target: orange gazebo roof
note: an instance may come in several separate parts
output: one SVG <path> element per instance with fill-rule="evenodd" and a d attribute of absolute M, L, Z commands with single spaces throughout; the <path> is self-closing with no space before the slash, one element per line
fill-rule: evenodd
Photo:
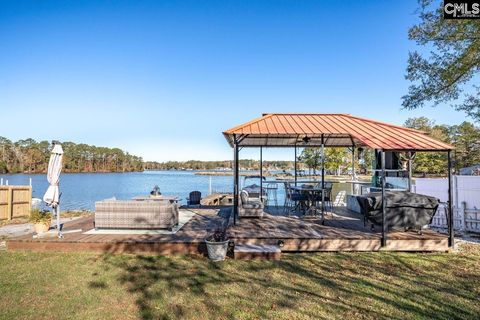
<path fill-rule="evenodd" d="M 235 138 L 239 146 L 250 147 L 290 147 L 297 146 L 301 147 L 318 146 L 322 145 L 322 137 L 325 146 L 338 147 L 364 146 L 377 149 L 390 150 L 445 151 L 453 149 L 451 145 L 433 138 L 424 132 L 386 123 L 345 114 L 297 113 L 288 114 L 282 113 L 269 113 L 228 130 L 223 133 L 230 145 L 233 146 Z"/>

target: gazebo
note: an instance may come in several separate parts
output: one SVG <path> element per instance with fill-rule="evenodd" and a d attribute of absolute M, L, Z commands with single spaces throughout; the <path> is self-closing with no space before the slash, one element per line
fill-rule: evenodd
<path fill-rule="evenodd" d="M 322 151 L 322 162 L 321 166 L 322 180 L 322 188 L 324 184 L 325 169 L 323 152 L 325 147 L 351 147 L 353 152 L 360 147 L 368 147 L 376 150 L 380 153 L 381 165 L 379 172 L 381 179 L 382 201 L 382 224 L 381 245 L 385 247 L 387 238 L 386 208 L 385 193 L 385 178 L 386 174 L 385 157 L 385 152 L 403 152 L 410 153 L 419 151 L 428 152 L 446 152 L 448 160 L 448 246 L 453 246 L 454 237 L 453 228 L 451 154 L 452 146 L 429 136 L 424 132 L 399 126 L 345 114 L 297 113 L 286 114 L 282 113 L 269 113 L 223 132 L 224 135 L 234 152 L 234 206 L 233 210 L 234 224 L 238 216 L 239 174 L 239 151 L 243 148 L 259 148 L 268 147 L 295 148 L 295 153 L 298 147 L 320 147 Z"/>

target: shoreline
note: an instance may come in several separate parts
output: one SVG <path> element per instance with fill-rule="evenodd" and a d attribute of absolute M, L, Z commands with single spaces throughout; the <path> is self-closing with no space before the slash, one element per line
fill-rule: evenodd
<path fill-rule="evenodd" d="M 227 172 L 219 171 L 199 171 L 194 173 L 195 175 L 204 176 L 233 176 L 233 172 L 231 171 L 225 171 Z M 240 171 L 239 176 L 259 176 L 259 172 L 255 171 L 256 172 L 241 172 Z M 271 174 L 266 172 L 265 171 L 263 175 L 264 177 L 273 176 L 280 176 L 280 175 L 284 176 L 286 175 L 280 174 Z"/>

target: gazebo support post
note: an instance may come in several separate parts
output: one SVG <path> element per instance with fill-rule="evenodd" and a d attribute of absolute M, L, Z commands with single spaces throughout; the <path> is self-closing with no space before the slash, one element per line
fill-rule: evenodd
<path fill-rule="evenodd" d="M 325 172 L 325 159 L 324 140 L 324 134 L 322 134 L 321 137 L 321 153 L 322 179 L 322 189 L 321 193 L 322 197 L 321 201 L 322 205 L 322 222 L 324 218 L 324 209 L 325 211 L 324 203 L 325 197 L 324 199 L 325 180 L 324 181 Z"/>
<path fill-rule="evenodd" d="M 407 162 L 408 168 L 408 191 L 411 192 L 412 190 L 412 153 L 410 150 L 408 153 L 408 164 Z"/>
<path fill-rule="evenodd" d="M 260 201 L 263 201 L 263 149 L 264 148 L 260 147 Z"/>
<path fill-rule="evenodd" d="M 234 225 L 236 224 L 236 220 L 238 215 L 238 195 L 239 173 L 239 165 L 238 154 L 239 156 L 238 147 L 238 143 L 236 137 L 236 135 L 233 136 L 234 144 L 234 180 L 233 201 L 233 205 Z"/>
<path fill-rule="evenodd" d="M 386 208 L 387 210 L 385 195 L 385 154 L 384 150 L 381 150 L 381 184 L 382 190 L 381 194 L 382 200 L 382 232 L 381 243 L 381 247 L 385 247 L 386 246 L 387 234 L 387 229 Z"/>
<path fill-rule="evenodd" d="M 452 185 L 452 164 L 451 153 L 450 149 L 447 153 L 448 161 L 448 232 L 449 236 L 448 243 L 449 247 L 454 247 L 454 233 L 453 212 L 453 206 Z"/>
<path fill-rule="evenodd" d="M 297 186 L 297 147 L 295 143 L 294 150 L 294 158 L 295 156 L 294 163 L 294 174 L 295 186 Z"/>
<path fill-rule="evenodd" d="M 353 143 L 352 148 L 352 181 L 355 181 L 356 180 L 355 167 L 355 146 Z"/>

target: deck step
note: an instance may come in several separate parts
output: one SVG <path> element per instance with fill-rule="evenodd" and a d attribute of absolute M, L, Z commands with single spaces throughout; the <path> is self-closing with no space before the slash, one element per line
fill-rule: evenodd
<path fill-rule="evenodd" d="M 271 260 L 281 260 L 281 251 L 279 246 L 273 245 L 264 245 L 242 244 L 236 244 L 234 248 L 234 259 L 243 259 L 248 260 L 252 259 Z"/>

